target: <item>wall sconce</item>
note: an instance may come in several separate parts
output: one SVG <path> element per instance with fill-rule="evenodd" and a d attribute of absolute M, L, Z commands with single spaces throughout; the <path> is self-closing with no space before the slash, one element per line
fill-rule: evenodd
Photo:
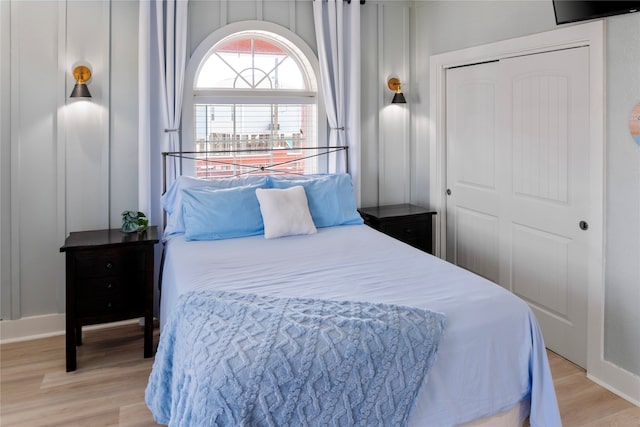
<path fill-rule="evenodd" d="M 406 103 L 405 97 L 404 96 L 401 90 L 401 84 L 398 78 L 393 77 L 388 80 L 388 88 L 395 92 L 395 94 L 393 98 L 392 103 Z"/>
<path fill-rule="evenodd" d="M 91 95 L 86 84 L 86 83 L 91 77 L 91 72 L 89 68 L 81 65 L 74 68 L 73 73 L 72 73 L 76 81 L 76 83 L 70 95 L 71 98 L 91 98 Z"/>

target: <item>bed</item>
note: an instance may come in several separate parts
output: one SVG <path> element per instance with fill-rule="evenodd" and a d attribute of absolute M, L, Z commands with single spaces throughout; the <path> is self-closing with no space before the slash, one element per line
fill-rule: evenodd
<path fill-rule="evenodd" d="M 377 418 L 377 425 L 443 426 L 521 426 L 528 420 L 533 427 L 561 426 L 553 384 L 540 329 L 527 304 L 506 290 L 474 274 L 414 248 L 366 226 L 357 215 L 350 179 L 346 173 L 305 177 L 250 176 L 242 178 L 205 180 L 179 177 L 162 198 L 168 214 L 161 282 L 161 338 L 146 394 L 147 403 L 158 423 L 173 425 L 194 425 L 194 411 L 199 411 L 208 425 L 298 425 L 290 417 L 286 423 L 271 419 L 253 419 L 244 408 L 243 422 L 215 421 L 228 407 L 207 408 L 210 395 L 220 393 L 221 380 L 229 387 L 230 379 L 208 379 L 208 370 L 214 370 L 225 338 L 234 326 L 225 327 L 208 343 L 200 332 L 210 326 L 192 322 L 194 317 L 187 311 L 190 305 L 202 306 L 208 313 L 227 297 L 236 298 L 221 310 L 226 313 L 247 295 L 254 301 L 309 303 L 347 304 L 351 307 L 400 308 L 414 315 L 414 309 L 436 328 L 432 345 L 423 352 L 434 357 L 418 366 L 420 372 L 416 386 L 401 399 L 396 388 L 391 394 L 404 408 L 400 418 Z M 230 194 L 260 194 L 256 203 L 263 218 L 262 229 L 252 223 L 231 231 L 211 228 L 233 210 L 220 204 L 247 203 Z M 300 202 L 293 189 L 304 194 L 314 228 L 307 222 L 292 232 L 284 230 L 296 220 L 274 221 L 263 194 L 276 194 L 276 209 L 288 196 Z M 350 425 L 356 422 L 343 414 L 336 418 L 317 418 L 317 425 Z M 235 221 L 246 222 L 256 215 L 255 205 L 240 216 L 232 215 Z M 233 347 L 238 353 L 225 362 L 247 358 L 248 349 L 236 349 L 243 341 Z M 287 362 L 318 372 L 306 359 Z M 183 344 L 179 342 L 195 330 L 198 336 Z M 258 406 L 271 396 L 257 398 L 251 393 Z M 395 387 L 387 377 L 381 389 Z M 251 327 L 268 325 L 264 319 Z M 246 386 L 234 383 L 230 390 Z M 383 411 L 374 403 L 372 411 Z M 360 425 L 371 425 L 370 417 Z M 264 414 L 277 414 L 269 408 Z M 263 384 L 269 374 L 261 375 Z M 426 339 L 418 338 L 418 346 Z"/>

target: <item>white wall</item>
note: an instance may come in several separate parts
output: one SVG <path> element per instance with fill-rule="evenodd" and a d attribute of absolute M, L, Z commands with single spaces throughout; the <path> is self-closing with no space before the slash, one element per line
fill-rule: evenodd
<path fill-rule="evenodd" d="M 244 1 L 222 0 L 189 0 L 189 44 L 191 53 L 210 33 L 223 26 L 235 22 L 246 20 L 258 20 L 271 22 L 287 28 L 302 38 L 314 52 L 317 52 L 311 1 L 290 0 L 250 0 Z"/>
<path fill-rule="evenodd" d="M 111 6 L 111 27 L 118 30 L 110 32 L 111 66 L 110 125 L 109 131 L 110 151 L 110 181 L 109 186 L 110 208 L 110 227 L 116 228 L 121 226 L 121 213 L 126 210 L 138 210 L 138 71 L 138 10 L 139 6 L 137 1 L 112 1 Z"/>
<path fill-rule="evenodd" d="M 10 285 L 11 277 L 9 252 L 11 248 L 9 235 L 10 231 L 10 206 L 9 202 L 10 186 L 10 92 L 10 19 L 10 4 L 6 2 L 0 2 L 0 319 L 7 317 L 11 310 L 11 289 Z"/>
<path fill-rule="evenodd" d="M 395 1 L 379 2 L 369 0 L 361 7 L 362 63 L 362 131 L 361 176 L 362 188 L 361 205 L 365 207 L 377 205 L 403 203 L 411 201 L 420 190 L 427 187 L 416 186 L 411 173 L 417 158 L 412 151 L 412 110 L 415 103 L 420 101 L 415 90 L 416 85 L 412 63 L 412 26 L 411 18 L 414 7 L 414 2 Z M 396 77 L 400 80 L 407 104 L 391 104 L 394 93 L 388 89 L 387 83 L 390 76 Z"/>
<path fill-rule="evenodd" d="M 69 232 L 97 228 L 118 227 L 122 209 L 137 209 L 137 2 L 60 1 L 0 1 L 0 56 L 1 60 L 0 74 L 2 142 L 0 149 L 1 230 L 0 261 L 2 319 L 18 319 L 64 312 L 64 256 L 58 252 Z M 68 98 L 74 83 L 71 71 L 79 63 L 88 63 L 94 72 L 88 85 L 93 97 L 87 101 Z"/>
<path fill-rule="evenodd" d="M 13 318 L 61 311 L 64 307 L 61 288 L 62 266 L 59 256 L 54 256 L 59 246 L 57 201 L 59 197 L 57 162 L 58 152 L 57 138 L 58 112 L 64 88 L 64 77 L 58 67 L 59 32 L 57 27 L 61 12 L 57 3 L 42 3 L 23 4 L 10 3 L 10 78 L 9 85 L 10 103 L 9 120 L 10 130 L 8 143 L 2 146 L 10 150 L 10 229 L 2 232 L 3 239 L 10 238 L 10 252 L 3 257 L 10 259 L 10 313 L 4 314 Z"/>
<path fill-rule="evenodd" d="M 632 15 L 614 17 L 607 19 L 606 39 L 607 74 L 606 141 L 607 146 L 606 155 L 606 245 L 604 358 L 640 377 L 640 145 L 635 144 L 631 138 L 628 126 L 631 110 L 640 100 L 640 12 Z"/>

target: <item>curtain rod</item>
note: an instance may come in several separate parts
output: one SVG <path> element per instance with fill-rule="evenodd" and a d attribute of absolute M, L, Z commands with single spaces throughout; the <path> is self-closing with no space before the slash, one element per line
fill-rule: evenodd
<path fill-rule="evenodd" d="M 360 5 L 364 5 L 366 2 L 366 0 L 360 0 Z M 350 4 L 351 4 L 351 0 L 347 0 L 347 3 Z M 312 0 L 314 1 L 316 0 Z"/>
<path fill-rule="evenodd" d="M 364 5 L 366 2 L 366 0 L 360 0 L 360 5 Z M 351 0 L 347 0 L 347 3 L 350 4 L 351 4 Z M 312 0 L 314 1 L 316 0 Z"/>

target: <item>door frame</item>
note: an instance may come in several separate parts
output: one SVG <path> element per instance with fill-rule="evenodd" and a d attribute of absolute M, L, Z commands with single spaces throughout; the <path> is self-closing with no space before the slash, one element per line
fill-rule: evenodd
<path fill-rule="evenodd" d="M 437 212 L 446 213 L 446 104 L 446 70 L 451 67 L 474 64 L 506 58 L 584 46 L 589 46 L 589 85 L 590 89 L 589 122 L 589 158 L 590 172 L 594 182 L 590 183 L 590 205 L 587 217 L 589 222 L 588 267 L 587 375 L 593 381 L 634 403 L 638 402 L 637 391 L 640 387 L 640 379 L 604 359 L 604 236 L 605 140 L 604 131 L 605 115 L 604 20 L 571 26 L 536 34 L 430 56 L 430 87 L 429 174 L 430 204 Z M 443 258 L 446 253 L 446 215 L 436 215 L 435 234 L 435 255 Z"/>

